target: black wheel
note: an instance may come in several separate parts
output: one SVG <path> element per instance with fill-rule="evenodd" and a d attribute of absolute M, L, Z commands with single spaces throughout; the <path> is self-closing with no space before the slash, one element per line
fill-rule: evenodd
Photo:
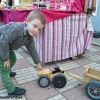
<path fill-rule="evenodd" d="M 40 87 L 44 88 L 48 86 L 50 83 L 50 78 L 49 80 L 48 76 L 40 76 L 38 80 L 38 85 L 39 83 Z"/>
<path fill-rule="evenodd" d="M 58 88 L 62 88 L 66 85 L 67 81 L 65 76 L 61 74 L 57 74 L 53 77 L 52 82 L 54 86 L 54 87 Z"/>
<path fill-rule="evenodd" d="M 93 80 L 91 81 L 88 83 L 87 82 L 86 88 L 86 92 L 89 97 L 93 100 L 100 100 L 100 82 L 98 81 Z"/>

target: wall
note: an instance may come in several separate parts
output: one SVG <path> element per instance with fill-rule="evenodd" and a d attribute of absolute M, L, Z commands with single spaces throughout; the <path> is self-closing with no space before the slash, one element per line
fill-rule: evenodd
<path fill-rule="evenodd" d="M 94 30 L 97 30 L 95 31 L 100 32 L 100 0 L 98 0 L 97 11 L 96 16 L 91 16 L 91 18 Z"/>

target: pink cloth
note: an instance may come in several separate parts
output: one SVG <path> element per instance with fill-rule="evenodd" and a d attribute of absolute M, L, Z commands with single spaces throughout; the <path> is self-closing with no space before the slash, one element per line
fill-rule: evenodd
<path fill-rule="evenodd" d="M 46 19 L 46 22 L 50 22 L 56 20 L 69 16 L 73 15 L 69 12 L 71 11 L 66 11 L 52 10 L 39 10 L 42 12 Z"/>
<path fill-rule="evenodd" d="M 5 24 L 9 22 L 9 13 L 5 10 L 0 10 L 0 21 L 5 23 Z"/>
<path fill-rule="evenodd" d="M 6 24 L 12 21 L 15 22 L 21 22 L 25 21 L 25 20 L 28 15 L 32 10 L 0 10 L 0 17 L 1 21 L 5 23 Z M 66 11 L 56 10 L 40 10 L 44 15 L 45 17 L 47 22 L 49 22 L 60 19 L 65 17 L 70 16 L 72 15 L 70 11 Z M 82 8 L 84 4 L 84 0 L 75 0 L 75 1 L 72 5 L 72 11 L 75 11 L 77 13 L 83 12 L 83 9 Z"/>
<path fill-rule="evenodd" d="M 85 3 L 85 0 L 75 0 L 75 3 L 74 1 L 73 7 L 74 11 L 78 10 L 81 11 L 79 12 L 84 11 L 82 10 Z"/>

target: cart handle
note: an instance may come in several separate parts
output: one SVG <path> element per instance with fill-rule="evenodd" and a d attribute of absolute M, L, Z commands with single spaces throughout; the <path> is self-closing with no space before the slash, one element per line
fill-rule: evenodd
<path fill-rule="evenodd" d="M 68 76 L 69 75 L 77 79 L 83 83 L 84 83 L 83 78 L 79 76 L 68 72 Z"/>

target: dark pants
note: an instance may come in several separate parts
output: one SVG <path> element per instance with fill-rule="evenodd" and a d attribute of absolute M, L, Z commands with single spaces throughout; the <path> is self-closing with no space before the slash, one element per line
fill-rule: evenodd
<path fill-rule="evenodd" d="M 8 0 L 8 5 L 11 6 L 12 6 L 13 2 L 12 0 Z"/>
<path fill-rule="evenodd" d="M 11 69 L 13 65 L 14 67 L 14 65 L 16 61 L 16 56 L 14 52 L 15 51 L 11 51 L 9 52 L 10 64 L 10 68 L 4 68 L 4 62 L 0 57 L 0 70 L 2 82 L 4 87 L 7 89 L 8 93 L 10 93 L 14 91 L 15 89 L 15 87 L 11 80 L 10 75 Z"/>

